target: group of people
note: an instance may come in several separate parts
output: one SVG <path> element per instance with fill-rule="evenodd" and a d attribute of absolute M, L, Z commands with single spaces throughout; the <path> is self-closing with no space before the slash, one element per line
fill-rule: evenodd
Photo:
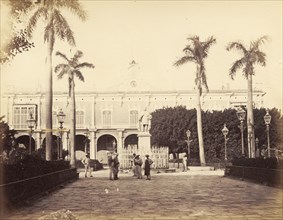
<path fill-rule="evenodd" d="M 110 169 L 109 174 L 109 179 L 112 180 L 118 180 L 119 166 L 118 154 L 116 153 L 112 153 L 108 155 L 108 165 Z M 142 179 L 142 169 L 143 161 L 140 155 L 133 154 L 133 156 L 131 160 L 132 166 L 133 176 L 138 178 L 136 179 Z M 144 175 L 146 176 L 146 180 L 150 180 L 151 178 L 150 172 L 153 161 L 149 158 L 149 155 L 145 155 L 144 168 Z M 85 155 L 87 156 L 83 159 L 81 161 L 85 167 L 85 176 L 87 179 L 87 175 L 89 172 L 89 177 L 92 177 L 90 165 L 90 159 L 89 155 Z"/>
<path fill-rule="evenodd" d="M 134 178 L 135 177 L 137 177 L 137 179 L 142 179 L 142 169 L 143 161 L 140 157 L 140 155 L 136 155 L 134 152 L 133 157 L 131 161 L 132 163 L 132 169 Z M 146 176 L 146 180 L 150 180 L 151 178 L 150 172 L 151 168 L 151 164 L 154 162 L 149 158 L 149 155 L 145 155 L 144 170 L 145 170 L 144 175 Z"/>

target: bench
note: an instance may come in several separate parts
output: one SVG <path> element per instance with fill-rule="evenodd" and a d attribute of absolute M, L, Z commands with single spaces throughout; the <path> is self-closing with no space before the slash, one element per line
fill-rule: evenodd
<path fill-rule="evenodd" d="M 170 169 L 166 169 L 165 172 L 166 173 L 171 173 L 176 172 L 176 169 L 174 168 L 168 168 Z"/>

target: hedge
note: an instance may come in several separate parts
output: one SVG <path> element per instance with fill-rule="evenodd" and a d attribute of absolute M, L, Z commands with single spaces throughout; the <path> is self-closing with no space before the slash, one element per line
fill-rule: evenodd
<path fill-rule="evenodd" d="M 69 161 L 60 160 L 58 161 L 47 161 L 38 157 L 36 157 L 28 155 L 22 160 L 21 160 L 14 164 L 1 164 L 0 169 L 1 174 L 3 174 L 1 183 L 3 184 L 29 178 L 46 174 L 62 170 L 69 169 L 70 165 Z"/>

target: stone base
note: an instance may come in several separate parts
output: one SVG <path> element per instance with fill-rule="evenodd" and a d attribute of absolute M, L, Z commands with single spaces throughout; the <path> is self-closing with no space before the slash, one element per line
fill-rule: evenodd
<path fill-rule="evenodd" d="M 146 154 L 152 155 L 151 154 L 151 145 L 150 138 L 151 136 L 149 132 L 139 132 L 138 137 L 138 147 L 140 155 L 144 158 Z"/>

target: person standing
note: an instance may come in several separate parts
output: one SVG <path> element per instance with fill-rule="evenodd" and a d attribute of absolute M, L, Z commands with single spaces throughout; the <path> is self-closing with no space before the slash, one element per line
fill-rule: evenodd
<path fill-rule="evenodd" d="M 118 154 L 116 153 L 114 158 L 113 161 L 112 170 L 113 168 L 113 176 L 114 180 L 118 180 L 119 178 L 118 179 L 119 165 Z"/>
<path fill-rule="evenodd" d="M 183 172 L 187 172 L 187 157 L 186 152 L 183 157 Z"/>
<path fill-rule="evenodd" d="M 149 157 L 149 155 L 144 156 L 146 157 L 145 161 L 145 165 L 144 170 L 145 168 L 145 174 L 147 178 L 146 179 L 146 180 L 150 180 L 151 179 L 150 172 L 151 167 L 150 167 L 153 162 Z"/>
<path fill-rule="evenodd" d="M 142 158 L 141 160 L 140 155 L 137 155 L 135 159 L 136 166 L 137 176 L 138 179 L 142 179 L 141 167 L 143 163 Z"/>
<path fill-rule="evenodd" d="M 114 161 L 112 157 L 112 153 L 108 152 L 107 155 L 108 159 L 107 164 L 109 168 L 109 179 L 112 180 L 113 180 L 113 163 Z"/>
<path fill-rule="evenodd" d="M 136 177 L 137 176 L 136 171 L 136 163 L 135 162 L 136 154 L 134 153 L 132 157 L 131 162 L 132 167 L 133 177 Z"/>
<path fill-rule="evenodd" d="M 81 162 L 84 164 L 85 168 L 85 178 L 87 178 L 87 172 L 89 172 L 89 177 L 92 177 L 90 163 L 90 159 L 88 154 L 87 154 L 84 159 L 83 158 Z"/>

